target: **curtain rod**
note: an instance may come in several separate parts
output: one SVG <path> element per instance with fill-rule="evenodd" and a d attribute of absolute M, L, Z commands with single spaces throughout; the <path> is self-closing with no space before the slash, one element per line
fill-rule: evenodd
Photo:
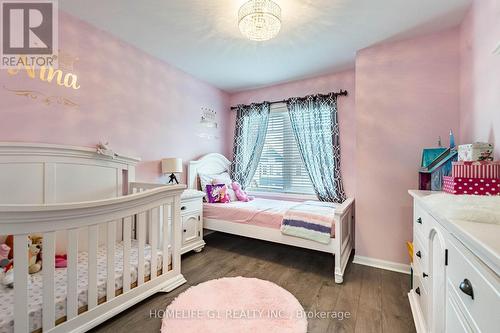
<path fill-rule="evenodd" d="M 331 94 L 332 94 L 335 96 L 347 96 L 348 94 L 349 93 L 345 90 L 341 90 L 338 92 L 332 92 L 328 94 L 319 94 L 317 95 L 323 96 L 327 96 Z M 285 99 L 283 100 L 268 102 L 272 105 L 273 104 L 284 103 L 288 100 Z M 239 107 L 235 106 L 233 106 L 232 105 L 231 110 L 235 110 Z"/>

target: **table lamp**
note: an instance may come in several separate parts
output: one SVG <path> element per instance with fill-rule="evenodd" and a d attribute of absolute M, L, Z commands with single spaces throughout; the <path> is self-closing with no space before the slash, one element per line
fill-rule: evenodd
<path fill-rule="evenodd" d="M 183 171 L 183 166 L 182 159 L 178 158 L 164 158 L 166 159 L 162 159 L 162 173 L 165 174 L 170 174 L 169 180 L 169 184 L 172 183 L 180 184 L 179 183 L 176 177 L 175 173 L 182 173 Z"/>

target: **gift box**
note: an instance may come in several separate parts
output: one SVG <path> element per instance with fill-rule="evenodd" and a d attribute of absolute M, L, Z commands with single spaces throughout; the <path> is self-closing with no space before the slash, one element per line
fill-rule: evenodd
<path fill-rule="evenodd" d="M 500 179 L 484 178 L 465 178 L 459 177 L 443 176 L 443 191 L 448 193 L 455 194 L 485 195 L 500 195 Z"/>
<path fill-rule="evenodd" d="M 451 177 L 474 178 L 486 178 L 495 179 L 500 178 L 500 161 L 489 162 L 487 161 L 460 161 L 456 162 L 452 162 L 452 170 Z"/>
<path fill-rule="evenodd" d="M 472 144 L 460 145 L 458 148 L 458 161 L 494 161 L 493 155 L 494 145 L 489 143 L 474 143 Z"/>

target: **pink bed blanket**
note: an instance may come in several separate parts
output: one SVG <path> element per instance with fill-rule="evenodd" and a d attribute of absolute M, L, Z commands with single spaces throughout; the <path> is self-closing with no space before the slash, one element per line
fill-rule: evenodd
<path fill-rule="evenodd" d="M 255 200 L 248 202 L 244 202 L 238 201 L 225 204 L 217 203 L 212 204 L 206 203 L 203 204 L 203 210 L 204 218 L 209 219 L 213 219 L 246 224 L 250 224 L 258 226 L 276 229 L 280 229 L 284 214 L 290 208 L 297 205 L 297 202 L 264 199 L 256 198 Z"/>
<path fill-rule="evenodd" d="M 220 220 L 237 223 L 248 224 L 275 229 L 283 231 L 284 218 L 287 216 L 291 217 L 297 216 L 301 219 L 306 219 L 309 215 L 310 219 L 319 219 L 330 226 L 328 233 L 332 239 L 334 235 L 333 221 L 334 211 L 332 204 L 327 204 L 315 201 L 310 201 L 302 203 L 289 201 L 275 200 L 257 198 L 250 202 L 242 202 L 238 201 L 224 204 L 218 203 L 211 204 L 207 203 L 203 203 L 203 210 L 204 218 L 209 219 Z M 293 236 L 305 238 L 301 233 Z M 317 204 L 321 206 L 310 206 Z"/>

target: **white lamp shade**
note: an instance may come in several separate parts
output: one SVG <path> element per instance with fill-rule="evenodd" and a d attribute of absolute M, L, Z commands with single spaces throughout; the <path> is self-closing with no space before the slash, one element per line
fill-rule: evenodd
<path fill-rule="evenodd" d="M 183 171 L 183 166 L 182 159 L 178 158 L 165 158 L 167 159 L 162 159 L 162 174 L 178 173 L 182 173 Z"/>

